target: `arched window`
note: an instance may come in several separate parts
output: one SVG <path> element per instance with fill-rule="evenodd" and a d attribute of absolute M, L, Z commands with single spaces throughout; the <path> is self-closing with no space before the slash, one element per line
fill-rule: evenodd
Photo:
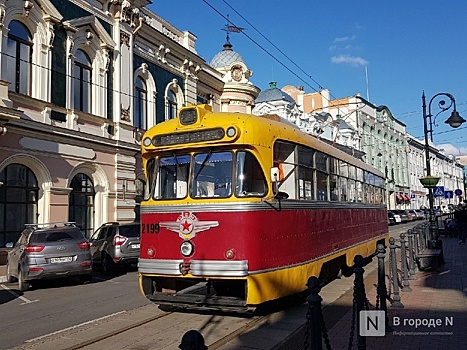
<path fill-rule="evenodd" d="M 135 127 L 141 129 L 146 129 L 147 125 L 147 107 L 148 109 L 147 89 L 146 84 L 140 76 L 136 77 L 134 95 L 134 120 L 133 122 Z"/>
<path fill-rule="evenodd" d="M 19 93 L 29 95 L 31 90 L 31 82 L 32 52 L 33 48 L 32 37 L 25 25 L 18 21 L 14 20 L 10 22 L 5 56 L 3 60 L 4 64 L 2 68 L 5 75 L 5 79 L 11 83 L 9 86 L 9 90 Z"/>
<path fill-rule="evenodd" d="M 167 119 L 173 119 L 177 117 L 178 110 L 177 107 L 177 100 L 176 95 L 170 88 L 167 93 L 168 112 Z"/>
<path fill-rule="evenodd" d="M 92 68 L 91 61 L 88 55 L 82 50 L 78 49 L 75 54 L 75 59 L 73 69 L 74 105 L 74 109 L 76 109 L 87 113 L 91 113 L 92 81 Z"/>
<path fill-rule="evenodd" d="M 77 226 L 84 232 L 86 237 L 90 237 L 94 230 L 94 204 L 95 190 L 91 179 L 86 174 L 80 173 L 75 175 L 71 182 L 71 186 L 72 190 L 69 199 L 69 220 L 76 223 Z"/>
<path fill-rule="evenodd" d="M 0 172 L 0 247 L 4 247 L 6 243 L 16 241 L 20 232 L 24 229 L 26 223 L 37 223 L 37 206 L 39 189 L 37 179 L 32 170 L 25 166 L 20 164 L 10 164 Z"/>

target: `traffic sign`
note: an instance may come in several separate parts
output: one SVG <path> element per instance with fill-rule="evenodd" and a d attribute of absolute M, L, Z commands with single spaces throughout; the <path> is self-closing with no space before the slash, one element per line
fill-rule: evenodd
<path fill-rule="evenodd" d="M 445 197 L 444 188 L 444 186 L 435 186 L 433 189 L 433 196 L 436 198 L 441 198 Z"/>
<path fill-rule="evenodd" d="M 452 191 L 445 191 L 444 194 L 445 194 L 444 198 L 449 199 L 453 198 L 454 196 L 454 192 Z"/>
<path fill-rule="evenodd" d="M 457 189 L 456 188 L 455 193 L 457 196 L 461 196 L 462 194 L 462 190 L 461 189 Z"/>

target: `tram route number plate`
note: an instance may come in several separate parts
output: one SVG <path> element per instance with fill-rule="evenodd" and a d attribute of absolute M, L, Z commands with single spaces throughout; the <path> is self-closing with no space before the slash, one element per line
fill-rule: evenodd
<path fill-rule="evenodd" d="M 134 249 L 139 248 L 140 248 L 140 244 L 131 244 L 131 248 L 136 248 Z"/>
<path fill-rule="evenodd" d="M 73 258 L 71 257 L 60 257 L 56 258 L 51 258 L 50 261 L 52 263 L 58 263 L 71 262 Z"/>

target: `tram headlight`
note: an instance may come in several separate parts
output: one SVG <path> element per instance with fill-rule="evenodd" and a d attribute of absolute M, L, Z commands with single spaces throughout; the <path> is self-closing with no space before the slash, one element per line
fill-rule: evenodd
<path fill-rule="evenodd" d="M 147 137 L 143 140 L 143 144 L 146 148 L 147 147 L 151 145 L 151 138 Z"/>
<path fill-rule="evenodd" d="M 226 132 L 226 135 L 229 137 L 234 137 L 236 134 L 236 129 L 233 127 L 229 127 Z"/>
<path fill-rule="evenodd" d="M 193 244 L 189 241 L 185 241 L 181 244 L 180 251 L 183 256 L 187 257 L 193 254 L 194 250 Z"/>

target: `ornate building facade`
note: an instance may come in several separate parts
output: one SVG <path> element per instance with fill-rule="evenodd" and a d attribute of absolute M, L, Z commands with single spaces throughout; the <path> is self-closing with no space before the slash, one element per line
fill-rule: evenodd
<path fill-rule="evenodd" d="M 234 60 L 224 66 L 212 67 L 196 54 L 195 45 L 197 38 L 189 32 L 182 32 L 146 8 L 149 0 L 69 0 L 0 0 L 0 65 L 0 247 L 15 239 L 26 223 L 75 221 L 88 236 L 101 224 L 108 221 L 138 221 L 139 205 L 144 185 L 140 155 L 140 141 L 144 131 L 159 122 L 175 117 L 182 106 L 193 103 L 208 103 L 216 110 L 249 112 L 259 91 L 249 80 L 251 72 L 242 60 Z"/>

